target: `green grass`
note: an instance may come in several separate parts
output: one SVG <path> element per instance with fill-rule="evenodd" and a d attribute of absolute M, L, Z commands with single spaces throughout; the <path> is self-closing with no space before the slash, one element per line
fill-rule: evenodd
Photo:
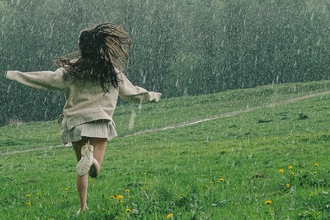
<path fill-rule="evenodd" d="M 128 104 L 118 107 L 114 116 L 119 136 L 108 144 L 101 174 L 97 179 L 90 179 L 88 202 L 90 210 L 77 216 L 75 214 L 79 207 L 79 202 L 75 184 L 75 157 L 72 149 L 63 147 L 59 141 L 60 127 L 57 121 L 7 125 L 0 128 L 0 185 L 2 192 L 0 196 L 0 219 L 167 219 L 168 214 L 173 214 L 173 219 L 304 219 L 330 219 L 329 145 L 330 105 L 330 94 L 320 94 L 327 91 L 330 85 L 330 81 L 267 86 L 250 89 L 228 91 L 204 96 L 163 99 L 157 104 L 148 104 L 141 106 Z M 185 126 L 174 126 L 214 117 L 216 119 Z M 312 94 L 319 94 L 313 97 L 292 101 L 287 100 Z M 172 125 L 176 128 L 161 130 L 161 128 Z M 135 134 L 148 129 L 149 133 Z M 118 195 L 122 195 L 123 199 L 118 201 Z M 272 204 L 264 204 L 269 200 Z"/>

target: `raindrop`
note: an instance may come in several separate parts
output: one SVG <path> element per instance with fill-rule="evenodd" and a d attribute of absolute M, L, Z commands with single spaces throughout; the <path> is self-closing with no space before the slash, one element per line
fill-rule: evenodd
<path fill-rule="evenodd" d="M 129 123 L 129 130 L 132 130 L 134 128 L 134 124 L 136 116 L 136 112 L 135 114 L 134 109 L 131 114 L 131 115 Z"/>
<path fill-rule="evenodd" d="M 141 113 L 142 107 L 142 103 L 140 103 L 138 107 L 139 113 Z"/>

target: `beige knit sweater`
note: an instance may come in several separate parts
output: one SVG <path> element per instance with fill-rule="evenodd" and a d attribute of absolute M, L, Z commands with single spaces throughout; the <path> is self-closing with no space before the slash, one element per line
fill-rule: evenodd
<path fill-rule="evenodd" d="M 55 72 L 51 71 L 26 72 L 14 71 L 7 71 L 6 76 L 7 79 L 15 81 L 32 88 L 43 90 L 61 90 L 65 93 L 66 103 L 63 110 L 64 117 L 67 123 L 68 129 L 70 129 L 80 124 L 97 120 L 108 120 L 112 121 L 112 117 L 117 103 L 118 96 L 127 101 L 137 103 L 158 102 L 160 98 L 161 94 L 156 92 L 149 92 L 141 87 L 135 86 L 127 79 L 125 75 L 117 70 L 120 81 L 117 88 L 111 87 L 109 92 L 105 94 L 101 86 L 96 86 L 91 82 L 84 82 L 77 80 L 73 83 L 73 82 L 63 80 L 64 68 L 58 68 Z"/>

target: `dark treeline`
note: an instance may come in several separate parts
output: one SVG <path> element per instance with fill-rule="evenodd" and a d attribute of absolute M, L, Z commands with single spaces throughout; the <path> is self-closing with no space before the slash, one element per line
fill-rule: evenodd
<path fill-rule="evenodd" d="M 166 0 L 92 0 L 0 0 L 0 26 L 1 34 L 0 43 L 1 71 L 18 69 L 22 71 L 55 70 L 54 60 L 60 56 L 71 56 L 77 52 L 77 38 L 80 30 L 93 26 L 98 23 L 110 21 L 121 24 L 125 30 L 129 32 L 133 41 L 127 73 L 130 79 L 136 84 L 151 90 L 162 92 L 164 97 L 206 94 L 231 89 L 251 87 L 275 83 L 297 82 L 329 79 L 329 33 L 329 0 Z M 65 100 L 60 92 L 43 92 L 26 88 L 13 82 L 8 82 L 3 76 L 0 80 L 1 100 L 1 111 L 0 126 L 13 121 L 27 121 L 54 120 L 61 112 Z"/>

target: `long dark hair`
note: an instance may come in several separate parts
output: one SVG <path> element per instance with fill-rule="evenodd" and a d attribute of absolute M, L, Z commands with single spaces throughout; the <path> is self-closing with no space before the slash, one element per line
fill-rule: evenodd
<path fill-rule="evenodd" d="M 74 80 L 79 79 L 91 81 L 95 83 L 95 85 L 99 84 L 103 88 L 104 92 L 109 92 L 110 86 L 117 87 L 119 80 L 114 68 L 116 68 L 123 71 L 128 60 L 128 52 L 132 44 L 132 40 L 122 28 L 121 26 L 113 23 L 102 23 L 91 29 L 86 29 L 81 31 L 79 37 L 80 58 L 75 61 L 63 58 L 59 58 L 56 62 L 58 65 L 65 68 L 68 72 L 64 75 L 64 79 L 74 78 Z"/>

